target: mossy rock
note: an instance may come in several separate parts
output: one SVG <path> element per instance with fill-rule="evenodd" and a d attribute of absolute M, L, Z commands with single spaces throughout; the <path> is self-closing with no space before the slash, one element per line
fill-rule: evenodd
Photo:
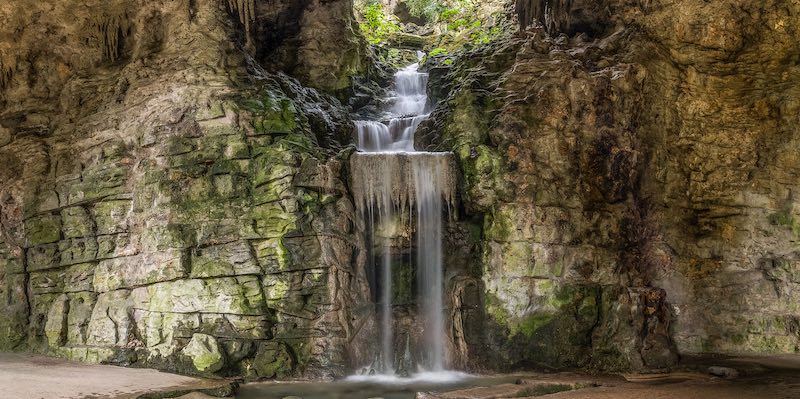
<path fill-rule="evenodd" d="M 390 46 L 403 49 L 416 49 L 421 50 L 429 45 L 429 39 L 423 36 L 402 32 L 395 32 L 387 39 Z"/>
<path fill-rule="evenodd" d="M 225 365 L 225 360 L 219 344 L 215 338 L 209 335 L 196 333 L 192 337 L 191 341 L 182 351 L 183 354 L 191 358 L 194 366 L 197 371 L 203 373 L 214 373 L 222 369 Z"/>
<path fill-rule="evenodd" d="M 61 237 L 61 232 L 62 224 L 60 215 L 43 215 L 30 219 L 25 222 L 26 235 L 26 246 L 31 247 L 43 244 L 55 243 L 59 241 Z"/>
<path fill-rule="evenodd" d="M 288 134 L 293 132 L 298 126 L 296 117 L 298 112 L 292 100 L 272 91 L 268 91 L 259 98 L 251 98 L 240 101 L 240 104 L 243 108 L 253 113 L 253 127 L 258 134 Z"/>
<path fill-rule="evenodd" d="M 292 374 L 295 366 L 293 357 L 289 348 L 286 344 L 277 342 L 267 342 L 260 345 L 252 365 L 259 377 L 266 378 L 283 378 Z"/>

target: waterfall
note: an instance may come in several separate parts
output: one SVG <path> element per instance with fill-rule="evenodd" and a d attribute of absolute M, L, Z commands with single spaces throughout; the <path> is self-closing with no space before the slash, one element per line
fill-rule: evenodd
<path fill-rule="evenodd" d="M 392 98 L 393 102 L 392 112 L 397 116 L 419 115 L 423 114 L 426 108 L 428 99 L 426 90 L 428 81 L 428 74 L 418 72 L 419 64 L 417 63 L 400 70 L 395 76 L 395 83 L 394 85 L 395 97 Z"/>
<path fill-rule="evenodd" d="M 417 258 L 419 285 L 421 289 L 420 302 L 425 323 L 425 343 L 426 351 L 429 356 L 428 362 L 432 371 L 440 371 L 444 369 L 444 341 L 443 300 L 442 203 L 442 196 L 437 188 L 445 184 L 444 178 L 445 170 L 441 162 L 437 162 L 429 166 L 427 162 L 418 162 L 420 158 L 414 158 L 412 165 L 412 172 L 416 193 L 417 207 Z"/>
<path fill-rule="evenodd" d="M 442 218 L 455 207 L 455 162 L 453 154 L 416 151 L 414 145 L 415 134 L 420 124 L 428 117 L 427 74 L 419 72 L 419 64 L 414 64 L 397 71 L 386 120 L 356 121 L 355 137 L 358 150 L 351 158 L 352 188 L 356 205 L 367 220 L 365 224 L 374 240 L 384 240 L 378 275 L 380 337 L 379 371 L 392 375 L 396 369 L 393 325 L 391 236 L 394 232 L 392 226 L 404 215 L 416 215 L 416 263 L 418 283 L 418 311 L 424 330 L 422 341 L 424 368 L 430 371 L 442 371 L 445 366 L 444 342 L 445 338 L 444 324 Z M 385 237 L 376 237 L 376 232 L 380 229 Z"/>

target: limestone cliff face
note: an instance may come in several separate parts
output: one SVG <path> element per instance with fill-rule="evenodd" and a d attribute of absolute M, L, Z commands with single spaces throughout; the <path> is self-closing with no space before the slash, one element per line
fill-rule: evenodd
<path fill-rule="evenodd" d="M 349 0 L 297 2 L 198 0 L 172 1 L 76 1 L 7 2 L 0 6 L 0 269 L 0 349 L 30 349 L 85 360 L 154 366 L 169 370 L 264 377 L 341 373 L 360 360 L 358 330 L 367 320 L 359 307 L 368 299 L 358 267 L 361 243 L 353 231 L 353 207 L 342 181 L 343 165 L 337 154 L 350 139 L 352 123 L 337 99 L 309 88 L 278 70 L 286 70 L 308 85 L 331 91 L 342 89 L 360 66 L 361 41 L 353 32 Z M 300 59 L 285 63 L 279 54 L 298 48 Z M 276 48 L 267 31 L 286 40 Z"/>
<path fill-rule="evenodd" d="M 800 350 L 800 304 L 797 253 L 798 124 L 800 4 L 790 1 L 518 1 L 522 31 L 517 38 L 468 55 L 454 66 L 431 66 L 441 103 L 434 116 L 436 126 L 429 130 L 435 148 L 454 150 L 459 157 L 464 176 L 463 196 L 467 215 L 483 221 L 480 285 L 484 288 L 478 310 L 485 313 L 486 324 L 461 339 L 462 353 L 482 354 L 482 344 L 495 345 L 500 363 L 558 366 L 593 366 L 606 369 L 659 368 L 673 363 L 679 354 L 706 352 L 792 353 Z M 463 301 L 455 290 L 453 304 Z"/>
<path fill-rule="evenodd" d="M 350 0 L 267 1 L 223 0 L 72 0 L 54 2 L 17 1 L 0 4 L 0 350 L 29 349 L 83 360 L 142 365 L 195 373 L 265 377 L 337 375 L 370 361 L 372 304 L 366 275 L 366 251 L 346 181 L 352 125 L 337 97 L 346 97 L 352 77 L 368 70 L 362 39 L 355 34 Z M 454 366 L 473 369 L 499 369 L 520 366 L 589 366 L 602 369 L 661 368 L 673 364 L 680 354 L 703 352 L 788 353 L 800 349 L 800 208 L 797 204 L 800 111 L 800 5 L 795 1 L 519 0 L 520 34 L 463 56 L 453 65 L 431 65 L 433 93 L 441 102 L 420 142 L 456 153 L 462 175 L 459 220 L 447 227 L 448 347 Z"/>

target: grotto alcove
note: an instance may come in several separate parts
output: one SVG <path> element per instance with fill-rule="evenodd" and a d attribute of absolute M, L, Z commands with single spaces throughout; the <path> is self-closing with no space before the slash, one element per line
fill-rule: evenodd
<path fill-rule="evenodd" d="M 195 378 L 175 381 L 218 396 L 234 395 L 233 383 L 243 383 L 239 397 L 524 397 L 558 393 L 563 397 L 588 397 L 605 392 L 620 398 L 645 396 L 775 398 L 800 396 L 800 253 L 797 248 L 800 102 L 800 5 L 790 0 L 651 1 L 515 0 L 20 0 L 0 4 L 0 388 L 2 397 L 79 397 L 84 382 L 99 395 L 117 395 L 107 368 L 86 368 L 87 379 L 49 376 L 41 364 L 63 364 L 76 370 L 98 364 L 162 370 Z M 38 383 L 23 384 L 11 370 L 23 370 Z M 44 386 L 59 386 L 64 395 L 41 391 Z"/>

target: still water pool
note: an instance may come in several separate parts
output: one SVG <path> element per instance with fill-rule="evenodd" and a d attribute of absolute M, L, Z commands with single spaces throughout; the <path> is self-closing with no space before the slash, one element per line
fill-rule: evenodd
<path fill-rule="evenodd" d="M 477 376 L 461 373 L 449 372 L 433 372 L 417 374 L 409 378 L 402 378 L 384 375 L 366 376 L 354 376 L 343 380 L 332 382 L 279 382 L 261 383 L 242 385 L 236 398 L 247 399 L 280 399 L 293 396 L 305 399 L 365 399 L 372 398 L 395 399 L 414 399 L 417 392 L 444 391 L 473 387 L 512 383 L 520 377 L 507 375 L 503 376 Z"/>

